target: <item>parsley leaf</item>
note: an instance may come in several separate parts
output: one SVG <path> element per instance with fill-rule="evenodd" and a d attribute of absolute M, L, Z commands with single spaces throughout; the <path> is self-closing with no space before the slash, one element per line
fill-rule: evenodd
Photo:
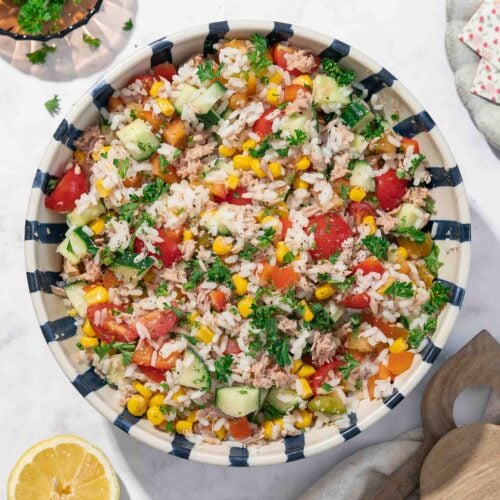
<path fill-rule="evenodd" d="M 327 332 L 332 330 L 334 325 L 334 321 L 332 317 L 326 308 L 322 304 L 318 303 L 311 303 L 310 308 L 314 315 L 313 319 L 307 323 L 307 327 L 313 329 L 318 330 L 323 332 Z"/>
<path fill-rule="evenodd" d="M 199 259 L 193 258 L 186 263 L 186 270 L 188 277 L 187 283 L 184 283 L 183 288 L 187 291 L 191 291 L 195 289 L 203 280 L 205 276 L 205 272 L 201 269 L 201 265 Z"/>
<path fill-rule="evenodd" d="M 99 48 L 102 42 L 99 38 L 94 38 L 89 35 L 85 33 L 82 36 L 83 42 L 93 48 Z"/>
<path fill-rule="evenodd" d="M 267 43 L 266 39 L 262 35 L 255 33 L 250 36 L 250 40 L 254 46 L 255 50 L 257 50 L 261 52 L 265 52 L 267 49 Z"/>
<path fill-rule="evenodd" d="M 157 287 L 155 291 L 155 295 L 158 297 L 168 296 L 168 282 L 166 281 L 162 281 Z"/>
<path fill-rule="evenodd" d="M 258 247 L 263 249 L 268 247 L 272 245 L 276 231 L 273 227 L 269 227 L 265 228 L 262 234 L 256 237 L 259 243 L 258 242 Z"/>
<path fill-rule="evenodd" d="M 57 115 L 60 111 L 60 99 L 58 95 L 53 95 L 55 96 L 51 99 L 47 100 L 44 104 L 45 107 L 49 113 L 53 116 L 53 115 Z"/>
<path fill-rule="evenodd" d="M 256 74 L 259 75 L 265 71 L 272 63 L 267 54 L 267 43 L 266 39 L 262 36 L 258 34 L 254 34 L 250 36 L 250 40 L 254 47 L 247 55 L 251 67 Z"/>
<path fill-rule="evenodd" d="M 144 202 L 148 203 L 152 203 L 157 200 L 162 194 L 168 190 L 169 184 L 165 183 L 161 178 L 156 178 L 154 181 L 146 185 L 143 189 L 143 194 L 142 198 Z"/>
<path fill-rule="evenodd" d="M 376 116 L 366 127 L 363 132 L 364 137 L 369 140 L 381 136 L 385 130 L 382 117 Z"/>
<path fill-rule="evenodd" d="M 224 284 L 230 288 L 234 287 L 231 280 L 231 272 L 228 268 L 219 257 L 216 257 L 213 263 L 209 267 L 207 273 L 207 280 L 221 284 Z"/>
<path fill-rule="evenodd" d="M 340 252 L 341 251 L 337 250 L 335 252 L 328 257 L 328 261 L 333 264 L 335 264 L 339 258 L 340 256 Z"/>
<path fill-rule="evenodd" d="M 220 77 L 221 73 L 224 63 L 221 63 L 215 72 L 211 61 L 207 60 L 197 66 L 197 74 L 199 78 L 202 83 L 209 80 L 214 80 Z"/>
<path fill-rule="evenodd" d="M 330 392 L 334 389 L 333 388 L 330 384 L 326 383 L 323 383 L 321 387 L 325 392 Z"/>
<path fill-rule="evenodd" d="M 117 349 L 122 355 L 122 366 L 128 366 L 132 360 L 133 354 L 135 350 L 136 344 L 135 342 L 126 343 L 122 342 L 113 342 L 113 348 Z"/>
<path fill-rule="evenodd" d="M 334 60 L 329 58 L 323 59 L 321 64 L 323 72 L 327 75 L 335 79 L 340 86 L 344 86 L 348 85 L 352 83 L 356 76 L 353 70 L 343 70 Z"/>
<path fill-rule="evenodd" d="M 304 131 L 299 129 L 295 129 L 293 134 L 285 139 L 288 141 L 291 146 L 298 146 L 304 143 L 307 139 L 307 135 Z"/>
<path fill-rule="evenodd" d="M 279 149 L 275 149 L 276 153 L 281 157 L 287 157 L 289 152 L 289 147 L 284 147 L 286 148 Z"/>
<path fill-rule="evenodd" d="M 258 250 L 255 246 L 249 243 L 245 243 L 243 249 L 239 252 L 238 256 L 242 259 L 251 261 L 254 257 Z"/>
<path fill-rule="evenodd" d="M 436 318 L 432 317 L 426 321 L 423 327 L 419 327 L 410 330 L 407 340 L 409 346 L 413 349 L 417 349 L 420 345 L 424 338 L 431 334 L 435 331 L 437 322 Z"/>
<path fill-rule="evenodd" d="M 421 154 L 414 156 L 411 160 L 411 165 L 410 172 L 412 176 L 414 175 L 416 170 L 421 163 L 425 160 L 425 156 Z"/>
<path fill-rule="evenodd" d="M 295 260 L 295 256 L 293 252 L 289 251 L 283 256 L 282 260 L 283 264 L 289 265 L 287 264 L 289 264 Z"/>
<path fill-rule="evenodd" d="M 342 293 L 343 293 L 349 289 L 355 281 L 355 279 L 356 279 L 354 275 L 349 275 L 351 276 L 347 276 L 343 282 L 335 282 L 336 288 Z"/>
<path fill-rule="evenodd" d="M 120 219 L 124 220 L 130 224 L 132 223 L 132 219 L 134 214 L 134 212 L 139 206 L 139 202 L 130 202 L 126 204 L 121 206 L 118 211 Z"/>
<path fill-rule="evenodd" d="M 424 304 L 423 309 L 427 314 L 432 314 L 440 310 L 445 304 L 449 302 L 451 291 L 448 286 L 439 281 L 434 281 L 431 287 L 430 292 L 430 297 L 428 301 Z"/>
<path fill-rule="evenodd" d="M 18 1 L 14 3 L 22 4 L 19 10 L 17 21 L 19 25 L 25 33 L 33 35 L 41 34 L 45 23 L 54 22 L 58 21 L 61 17 L 64 2 L 60 0 L 53 1 L 45 0 L 25 0 L 21 2 Z"/>
<path fill-rule="evenodd" d="M 361 314 L 357 313 L 354 313 L 350 318 L 350 323 L 352 328 L 352 332 L 355 338 L 356 337 L 357 337 L 359 330 L 359 329 L 361 322 Z"/>
<path fill-rule="evenodd" d="M 133 22 L 131 18 L 125 22 L 122 26 L 122 30 L 124 31 L 128 31 L 132 30 L 133 26 Z"/>
<path fill-rule="evenodd" d="M 392 295 L 393 297 L 410 298 L 414 296 L 414 293 L 412 285 L 410 282 L 395 281 L 386 289 L 384 293 L 388 295 Z"/>
<path fill-rule="evenodd" d="M 255 148 L 251 148 L 249 149 L 249 153 L 252 158 L 262 158 L 265 154 L 265 152 L 269 149 L 270 145 L 270 137 L 266 136 L 264 140 Z"/>
<path fill-rule="evenodd" d="M 411 226 L 407 227 L 403 226 L 399 226 L 394 229 L 394 232 L 402 236 L 406 236 L 413 240 L 417 243 L 423 243 L 425 240 L 425 233 Z"/>
<path fill-rule="evenodd" d="M 439 248 L 434 242 L 431 249 L 431 251 L 428 256 L 424 257 L 423 259 L 429 272 L 435 277 L 437 277 L 439 268 L 444 264 L 439 260 Z"/>
<path fill-rule="evenodd" d="M 346 364 L 339 367 L 338 370 L 341 375 L 343 380 L 347 380 L 353 370 L 358 366 L 359 366 L 359 362 L 353 357 L 351 353 L 347 353 L 344 357 L 344 361 Z"/>
<path fill-rule="evenodd" d="M 127 158 L 122 160 L 118 159 L 114 159 L 113 161 L 113 165 L 117 168 L 120 178 L 123 179 L 126 177 L 128 169 L 130 166 L 130 158 Z"/>
<path fill-rule="evenodd" d="M 231 367 L 233 360 L 233 356 L 230 354 L 222 356 L 216 360 L 214 364 L 215 368 L 215 376 L 217 380 L 223 383 L 227 383 L 229 379 L 229 375 L 231 374 L 230 366 Z"/>
<path fill-rule="evenodd" d="M 371 235 L 366 237 L 362 240 L 363 244 L 367 247 L 374 256 L 380 260 L 387 260 L 387 254 L 389 246 L 389 242 L 383 238 Z"/>
<path fill-rule="evenodd" d="M 26 54 L 29 61 L 34 65 L 39 64 L 44 64 L 46 61 L 47 55 L 56 51 L 58 47 L 48 45 L 44 42 L 41 48 L 35 51 Z"/>

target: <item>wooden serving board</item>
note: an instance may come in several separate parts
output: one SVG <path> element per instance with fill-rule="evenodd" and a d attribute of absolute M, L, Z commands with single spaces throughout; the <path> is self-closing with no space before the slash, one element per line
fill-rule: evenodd
<path fill-rule="evenodd" d="M 476 385 L 489 386 L 495 393 L 500 395 L 500 344 L 484 329 L 443 365 L 430 381 L 426 388 L 422 399 L 421 414 L 424 438 L 421 447 L 412 457 L 389 476 L 371 498 L 387 500 L 406 499 L 415 489 L 420 482 L 423 499 L 451 499 L 455 500 L 470 499 L 500 498 L 500 426 L 489 424 L 474 424 L 457 428 L 453 416 L 453 408 L 456 398 L 463 390 Z M 486 491 L 492 491 L 494 496 L 488 497 Z"/>

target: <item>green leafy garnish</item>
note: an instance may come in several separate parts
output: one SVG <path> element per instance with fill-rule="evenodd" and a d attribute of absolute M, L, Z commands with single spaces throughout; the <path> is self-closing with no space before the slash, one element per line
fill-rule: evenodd
<path fill-rule="evenodd" d="M 350 191 L 347 185 L 342 184 L 340 187 L 340 196 L 343 201 L 345 201 L 349 200 L 349 193 Z"/>
<path fill-rule="evenodd" d="M 425 233 L 411 226 L 407 227 L 403 226 L 399 226 L 394 229 L 394 232 L 402 236 L 406 236 L 413 240 L 417 243 L 423 243 L 425 240 Z"/>
<path fill-rule="evenodd" d="M 128 31 L 132 30 L 133 26 L 133 22 L 131 18 L 125 22 L 122 26 L 122 30 L 124 31 Z"/>
<path fill-rule="evenodd" d="M 439 259 L 439 248 L 434 242 L 431 249 L 431 251 L 428 256 L 424 257 L 424 261 L 428 270 L 434 277 L 438 277 L 438 270 L 443 264 Z"/>
<path fill-rule="evenodd" d="M 411 160 L 411 165 L 410 172 L 412 176 L 414 175 L 416 170 L 421 163 L 425 160 L 425 156 L 421 154 L 414 156 Z"/>
<path fill-rule="evenodd" d="M 77 344 L 76 342 L 76 347 L 80 350 L 84 350 L 84 348 L 82 344 L 80 343 L 82 342 L 78 342 Z"/>
<path fill-rule="evenodd" d="M 385 129 L 382 117 L 376 116 L 373 121 L 370 122 L 366 127 L 363 132 L 364 137 L 369 140 L 378 137 L 382 135 Z"/>
<path fill-rule="evenodd" d="M 354 313 L 350 318 L 350 322 L 352 330 L 354 337 L 357 337 L 359 330 L 359 329 L 361 322 L 361 314 L 359 313 Z"/>
<path fill-rule="evenodd" d="M 94 38 L 89 35 L 85 33 L 82 36 L 83 42 L 93 48 L 99 48 L 102 42 L 99 38 Z"/>
<path fill-rule="evenodd" d="M 130 166 L 130 158 L 127 158 L 122 160 L 118 159 L 114 159 L 113 161 L 113 165 L 117 168 L 120 178 L 123 179 L 126 177 L 128 169 Z"/>
<path fill-rule="evenodd" d="M 279 149 L 275 149 L 276 153 L 281 157 L 287 157 L 289 152 L 289 147 L 284 147 L 286 148 Z"/>
<path fill-rule="evenodd" d="M 283 257 L 282 261 L 286 266 L 295 260 L 295 256 L 293 252 L 289 251 Z"/>
<path fill-rule="evenodd" d="M 423 327 L 418 327 L 410 330 L 407 340 L 409 346 L 413 349 L 417 349 L 420 345 L 424 338 L 431 334 L 435 331 L 436 327 L 437 321 L 435 317 L 430 317 L 426 322 Z"/>
<path fill-rule="evenodd" d="M 102 359 L 112 349 L 119 351 L 122 355 L 122 362 L 123 366 L 128 366 L 132 359 L 133 354 L 135 350 L 136 344 L 135 342 L 126 343 L 122 342 L 112 342 L 110 343 L 102 344 L 98 346 L 93 347 L 94 352 L 99 356 L 99 359 Z"/>
<path fill-rule="evenodd" d="M 344 86 L 348 85 L 352 83 L 356 77 L 354 71 L 350 70 L 344 70 L 332 59 L 327 58 L 323 59 L 321 64 L 323 72 L 327 75 L 335 79 L 340 86 Z"/>
<path fill-rule="evenodd" d="M 338 370 L 341 375 L 343 380 L 347 380 L 351 373 L 355 368 L 359 366 L 360 363 L 349 353 L 345 354 L 344 359 L 345 364 L 339 367 Z"/>
<path fill-rule="evenodd" d="M 335 252 L 331 254 L 328 258 L 328 261 L 333 264 L 335 264 L 339 258 L 340 256 L 340 252 L 341 251 L 337 250 Z"/>
<path fill-rule="evenodd" d="M 22 4 L 19 10 L 17 21 L 19 25 L 25 33 L 33 35 L 41 34 L 45 23 L 54 22 L 58 21 L 61 18 L 62 8 L 64 4 L 64 0 L 17 0 L 16 3 Z"/>
<path fill-rule="evenodd" d="M 270 137 L 266 136 L 264 140 L 255 148 L 251 148 L 249 149 L 249 153 L 252 158 L 261 158 L 263 157 L 270 146 Z"/>
<path fill-rule="evenodd" d="M 392 297 L 410 298 L 414 296 L 413 285 L 409 282 L 395 281 L 385 290 L 384 294 L 394 296 Z"/>
<path fill-rule="evenodd" d="M 120 219 L 124 220 L 130 224 L 132 223 L 132 221 L 134 214 L 135 210 L 139 207 L 139 202 L 130 202 L 126 204 L 121 206 L 118 211 L 119 217 Z"/>
<path fill-rule="evenodd" d="M 220 77 L 221 73 L 224 63 L 220 64 L 217 70 L 214 71 L 213 64 L 212 66 L 212 61 L 207 60 L 197 66 L 197 74 L 199 78 L 202 83 L 209 80 L 214 80 Z"/>
<path fill-rule="evenodd" d="M 249 243 L 245 243 L 243 249 L 239 252 L 238 256 L 242 259 L 250 261 L 253 260 L 254 257 L 258 250 L 255 246 Z"/>
<path fill-rule="evenodd" d="M 338 290 L 342 293 L 343 293 L 349 289 L 355 281 L 356 279 L 357 278 L 353 275 L 349 275 L 351 276 L 347 276 L 343 282 L 333 282 Z"/>
<path fill-rule="evenodd" d="M 369 249 L 372 254 L 380 260 L 387 260 L 387 254 L 390 243 L 383 238 L 371 235 L 366 237 L 362 240 L 363 244 Z"/>
<path fill-rule="evenodd" d="M 330 392 L 334 389 L 333 388 L 330 384 L 326 383 L 323 383 L 321 387 L 325 392 Z"/>
<path fill-rule="evenodd" d="M 157 287 L 155 291 L 155 295 L 158 297 L 163 297 L 168 295 L 168 287 L 169 285 L 167 281 L 162 281 Z"/>
<path fill-rule="evenodd" d="M 44 104 L 44 105 L 47 110 L 51 115 L 55 115 L 59 113 L 60 109 L 60 99 L 58 95 L 53 95 L 55 96 L 51 99 L 47 100 Z"/>
<path fill-rule="evenodd" d="M 146 185 L 143 189 L 143 193 L 142 198 L 144 202 L 148 203 L 152 203 L 156 201 L 162 194 L 168 190 L 169 184 L 165 183 L 162 179 L 156 177 L 154 181 Z"/>
<path fill-rule="evenodd" d="M 307 135 L 303 130 L 297 129 L 296 129 L 292 135 L 286 138 L 286 139 L 292 147 L 293 146 L 298 146 L 304 143 L 307 139 Z"/>
<path fill-rule="evenodd" d="M 216 360 L 214 364 L 215 368 L 215 375 L 217 380 L 223 383 L 227 383 L 231 372 L 230 366 L 231 367 L 233 361 L 233 357 L 230 353 L 229 355 L 225 355 L 220 357 Z"/>
<path fill-rule="evenodd" d="M 334 321 L 332 317 L 326 308 L 322 304 L 318 303 L 311 303 L 309 306 L 314 315 L 313 320 L 309 322 L 305 325 L 309 328 L 325 332 L 331 331 L 334 325 Z"/>
<path fill-rule="evenodd" d="M 224 284 L 230 288 L 232 288 L 231 273 L 229 269 L 219 257 L 216 257 L 213 263 L 209 267 L 207 273 L 207 280 L 221 284 Z"/>
<path fill-rule="evenodd" d="M 201 265 L 199 259 L 193 258 L 186 263 L 186 272 L 188 276 L 188 279 L 186 283 L 184 283 L 183 288 L 187 291 L 191 291 L 195 289 L 203 280 L 205 276 L 205 272 L 201 269 Z"/>
<path fill-rule="evenodd" d="M 47 55 L 56 51 L 58 47 L 48 45 L 44 42 L 41 48 L 35 51 L 26 54 L 29 61 L 33 64 L 44 64 L 46 61 Z"/>
<path fill-rule="evenodd" d="M 440 310 L 445 304 L 449 302 L 451 291 L 449 287 L 439 281 L 434 281 L 431 287 L 430 292 L 430 297 L 428 301 L 424 304 L 423 309 L 427 314 L 432 314 Z"/>
<path fill-rule="evenodd" d="M 273 62 L 268 58 L 267 53 L 267 42 L 265 38 L 261 35 L 257 34 L 250 35 L 250 40 L 253 45 L 253 49 L 247 55 L 251 67 L 256 74 L 259 75 L 265 71 Z"/>
<path fill-rule="evenodd" d="M 267 248 L 273 244 L 274 238 L 276 231 L 273 227 L 268 227 L 264 229 L 263 233 L 258 236 L 257 237 L 258 242 L 258 247 L 262 249 Z"/>
<path fill-rule="evenodd" d="M 263 415 L 263 420 L 266 421 L 277 419 L 282 417 L 283 415 L 280 411 L 271 406 L 269 403 L 265 402 L 262 409 Z"/>

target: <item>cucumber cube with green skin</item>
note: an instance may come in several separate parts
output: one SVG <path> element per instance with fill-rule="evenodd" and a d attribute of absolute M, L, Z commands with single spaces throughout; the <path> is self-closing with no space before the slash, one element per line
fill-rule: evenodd
<path fill-rule="evenodd" d="M 284 414 L 298 406 L 302 400 L 298 394 L 293 390 L 288 388 L 284 388 L 272 387 L 268 395 L 266 402 L 276 410 L 283 414 Z"/>
<path fill-rule="evenodd" d="M 214 82 L 203 92 L 191 102 L 191 106 L 197 115 L 203 115 L 207 114 L 224 95 L 226 91 L 226 89 L 223 85 L 218 82 Z"/>
<path fill-rule="evenodd" d="M 160 141 L 152 131 L 149 125 L 143 119 L 137 119 L 117 132 L 117 136 L 132 156 L 132 157 L 138 161 L 144 161 L 151 157 L 156 151 L 160 145 Z"/>
<path fill-rule="evenodd" d="M 400 207 L 398 213 L 397 211 L 396 217 L 399 221 L 398 225 L 405 227 L 413 227 L 420 230 L 425 224 L 427 220 L 427 214 L 423 210 L 411 203 L 403 203 Z"/>
<path fill-rule="evenodd" d="M 358 187 L 362 188 L 367 192 L 375 192 L 375 182 L 374 173 L 372 167 L 365 161 L 356 161 L 350 177 L 349 182 L 351 187 Z"/>
<path fill-rule="evenodd" d="M 116 274 L 119 279 L 123 279 L 126 281 L 131 281 L 141 277 L 151 268 L 155 261 L 155 259 L 149 256 L 147 256 L 141 260 L 136 261 L 138 255 L 132 252 L 126 252 L 117 256 L 110 267 L 112 271 Z"/>
<path fill-rule="evenodd" d="M 95 255 L 99 249 L 95 246 L 91 237 L 80 227 L 75 229 L 57 246 L 57 252 L 59 253 L 72 264 L 76 265 L 86 256 L 90 254 Z"/>
<path fill-rule="evenodd" d="M 200 90 L 193 86 L 186 83 L 181 83 L 177 88 L 178 96 L 172 99 L 173 105 L 178 114 L 182 114 L 185 105 L 190 102 L 194 94 Z"/>
<path fill-rule="evenodd" d="M 343 87 L 339 86 L 335 79 L 326 75 L 317 75 L 313 81 L 313 102 L 320 106 L 334 104 L 348 105 L 351 101 L 350 95 L 353 90 L 349 87 Z"/>
<path fill-rule="evenodd" d="M 99 200 L 96 205 L 90 206 L 80 213 L 76 213 L 76 209 L 69 213 L 66 217 L 67 222 L 69 227 L 80 227 L 85 225 L 97 218 L 105 212 L 105 208 L 102 202 Z"/>
<path fill-rule="evenodd" d="M 85 293 L 84 289 L 87 285 L 87 282 L 83 281 L 78 281 L 65 286 L 64 288 L 66 295 L 72 306 L 76 310 L 78 314 L 81 318 L 86 318 L 87 314 L 87 303 L 85 297 Z"/>
<path fill-rule="evenodd" d="M 255 412 L 260 408 L 260 390 L 257 388 L 245 386 L 234 386 L 230 387 L 217 388 L 215 396 L 215 405 L 227 415 L 236 418 L 245 416 Z"/>
<path fill-rule="evenodd" d="M 182 367 L 178 379 L 178 383 L 183 386 L 197 389 L 205 391 L 209 391 L 211 387 L 211 378 L 208 369 L 199 354 L 191 348 L 189 346 L 185 352 Z"/>
<path fill-rule="evenodd" d="M 326 395 L 319 395 L 310 400 L 307 405 L 308 409 L 312 411 L 318 411 L 323 413 L 334 414 L 342 414 L 346 412 L 346 408 L 345 405 L 338 394 L 334 393 Z"/>
<path fill-rule="evenodd" d="M 361 133 L 366 127 L 369 123 L 375 119 L 374 115 L 368 108 L 365 104 L 359 101 L 355 101 L 350 104 L 342 111 L 341 116 L 342 121 L 355 133 Z"/>

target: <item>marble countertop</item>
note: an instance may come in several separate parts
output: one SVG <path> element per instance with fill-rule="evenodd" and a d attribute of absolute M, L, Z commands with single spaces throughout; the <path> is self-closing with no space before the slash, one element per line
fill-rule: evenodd
<path fill-rule="evenodd" d="M 426 379 L 450 356 L 482 328 L 488 328 L 499 339 L 497 286 L 500 282 L 499 201 L 500 171 L 499 159 L 476 129 L 457 95 L 444 49 L 445 1 L 401 2 L 397 0 L 318 0 L 311 2 L 254 0 L 250 2 L 186 0 L 173 6 L 160 1 L 106 0 L 103 16 L 98 15 L 89 27 L 90 34 L 103 37 L 103 47 L 93 55 L 87 47 L 79 48 L 78 67 L 64 50 L 65 41 L 59 41 L 60 53 L 68 56 L 57 63 L 60 72 L 56 75 L 52 64 L 45 68 L 31 68 L 22 63 L 24 48 L 6 39 L 0 40 L 0 253 L 2 284 L 0 291 L 0 362 L 3 374 L 0 395 L 0 489 L 6 484 L 8 473 L 21 453 L 38 440 L 60 433 L 75 433 L 99 445 L 112 461 L 121 480 L 124 499 L 197 498 L 201 492 L 205 498 L 230 499 L 270 498 L 293 499 L 342 458 L 367 445 L 390 439 L 420 424 L 419 405 L 425 381 L 391 413 L 368 430 L 341 446 L 308 459 L 283 465 L 249 469 L 222 468 L 184 461 L 147 447 L 114 427 L 91 407 L 67 381 L 46 346 L 35 319 L 26 284 L 23 253 L 24 217 L 32 179 L 49 136 L 78 97 L 110 66 L 139 47 L 165 34 L 214 20 L 254 18 L 274 19 L 297 24 L 332 35 L 351 44 L 380 62 L 406 84 L 436 121 L 451 146 L 462 172 L 470 200 L 473 232 L 473 260 L 464 306 L 446 347 Z M 133 12 L 135 27 L 131 34 L 113 33 L 107 20 L 115 18 L 117 27 L 131 15 L 127 11 Z M 61 98 L 61 116 L 52 118 L 43 107 L 43 102 L 57 93 Z M 482 398 L 477 398 L 472 404 L 462 405 L 458 412 L 459 421 L 472 421 Z"/>

